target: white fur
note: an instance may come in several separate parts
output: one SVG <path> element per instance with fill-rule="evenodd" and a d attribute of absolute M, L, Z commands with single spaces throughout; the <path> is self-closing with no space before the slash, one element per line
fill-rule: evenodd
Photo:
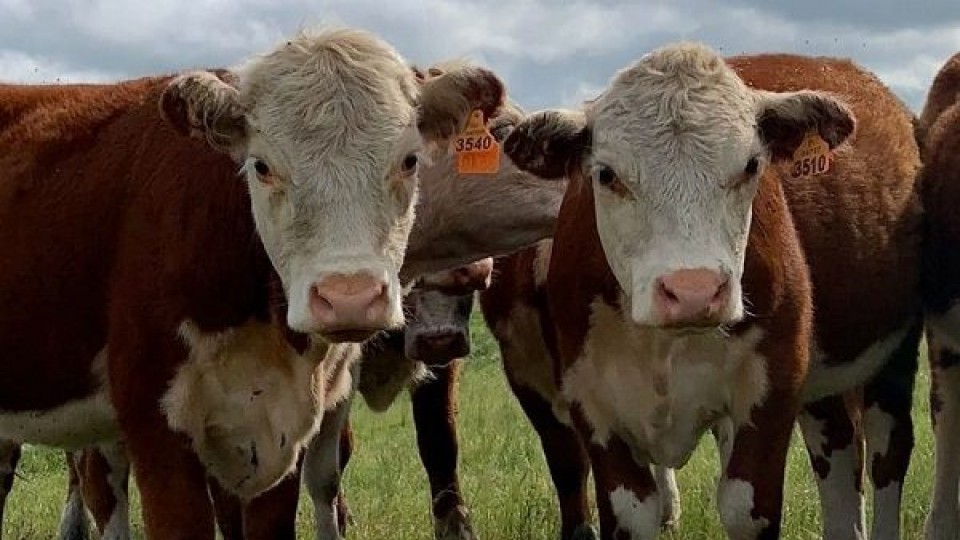
<path fill-rule="evenodd" d="M 900 540 L 900 500 L 902 485 L 898 482 L 892 482 L 887 486 L 881 489 L 876 489 L 874 493 L 874 507 L 872 531 L 870 536 L 870 540 Z M 884 458 L 889 453 L 890 437 L 896 421 L 891 415 L 874 406 L 869 408 L 864 412 L 863 419 L 864 430 L 866 438 L 867 458 L 867 470 L 872 470 L 873 461 Z"/>
<path fill-rule="evenodd" d="M 604 446 L 613 432 L 629 443 L 639 460 L 677 468 L 686 463 L 704 431 L 726 416 L 737 426 L 749 421 L 751 410 L 766 397 L 768 381 L 766 361 L 755 350 L 763 332 L 755 328 L 740 338 L 728 337 L 716 331 L 696 334 L 679 334 L 650 327 L 637 326 L 625 320 L 623 315 L 599 299 L 592 303 L 592 318 L 581 358 L 565 372 L 563 383 L 564 395 L 569 401 L 578 403 L 593 429 L 593 442 Z"/>
<path fill-rule="evenodd" d="M 637 323 L 648 324 L 657 322 L 652 310 L 655 279 L 674 270 L 706 268 L 730 277 L 731 302 L 723 308 L 723 315 L 736 320 L 744 313 L 740 287 L 751 215 L 751 205 L 758 184 L 756 176 L 733 188 L 751 157 L 765 158 L 766 151 L 756 130 L 759 99 L 717 55 L 705 47 L 689 44 L 657 50 L 617 73 L 604 93 L 586 107 L 586 115 L 593 137 L 589 169 L 594 173 L 605 166 L 612 169 L 628 192 L 626 196 L 594 182 L 597 228 L 606 258 L 622 289 L 630 293 L 630 314 Z"/>
<path fill-rule="evenodd" d="M 754 489 L 752 485 L 744 480 L 723 478 L 719 483 L 718 492 L 718 502 L 720 517 L 728 536 L 732 540 L 752 540 L 758 537 L 759 533 L 770 524 L 766 518 L 757 519 L 753 518 L 751 513 L 754 507 Z"/>
<path fill-rule="evenodd" d="M 940 372 L 938 382 L 938 396 L 942 404 L 942 409 L 936 417 L 935 438 L 935 467 L 934 482 L 930 512 L 927 517 L 925 531 L 927 540 L 960 540 L 960 367 L 954 367 Z"/>
<path fill-rule="evenodd" d="M 67 499 L 61 517 L 58 538 L 62 540 L 78 540 L 77 534 L 83 534 L 82 538 L 86 538 L 90 527 L 87 510 L 84 504 L 81 491 L 79 485 L 68 491 Z M 107 540 L 110 538 L 105 536 L 103 540 Z"/>
<path fill-rule="evenodd" d="M 106 376 L 107 351 L 103 349 L 97 355 L 92 365 L 92 376 L 99 383 L 94 393 L 81 399 L 66 403 L 53 409 L 37 411 L 7 412 L 0 411 L 0 434 L 5 438 L 27 443 L 51 446 L 67 449 L 79 449 L 92 443 L 113 441 L 119 437 L 119 428 L 116 422 L 115 411 L 110 401 L 108 382 Z"/>
<path fill-rule="evenodd" d="M 852 446 L 833 450 L 830 456 L 826 456 L 823 450 L 826 442 L 823 433 L 823 424 L 808 414 L 800 414 L 799 421 L 808 450 L 813 456 L 826 459 L 829 464 L 829 472 L 824 480 L 815 474 L 820 498 L 823 527 L 823 537 L 833 540 L 864 540 L 865 518 L 862 495 L 856 488 L 856 449 Z"/>
<path fill-rule="evenodd" d="M 294 468 L 299 453 L 319 427 L 325 409 L 333 406 L 349 393 L 351 377 L 348 372 L 351 358 L 358 356 L 358 347 L 344 344 L 330 347 L 314 340 L 302 356 L 288 345 L 279 328 L 272 324 L 253 322 L 216 334 L 203 334 L 191 320 L 180 324 L 180 333 L 190 350 L 189 359 L 181 365 L 161 403 L 171 429 L 187 434 L 197 454 L 208 469 L 224 487 L 242 498 L 249 499 L 275 484 Z"/>
<path fill-rule="evenodd" d="M 287 321 L 291 328 L 304 332 L 318 331 L 307 304 L 310 287 L 331 273 L 368 273 L 385 281 L 389 287 L 386 326 L 395 327 L 403 323 L 398 273 L 413 220 L 417 174 L 402 174 L 401 165 L 407 156 L 427 151 L 417 127 L 417 100 L 419 89 L 408 65 L 392 46 L 365 32 L 347 29 L 305 30 L 266 54 L 256 55 L 234 70 L 236 92 L 211 93 L 210 111 L 227 109 L 222 102 L 234 98 L 244 114 L 245 140 L 232 141 L 231 153 L 243 163 L 242 172 L 249 185 L 255 222 L 267 252 L 280 277 L 289 300 Z M 254 166 L 255 160 L 263 161 L 271 171 L 269 182 L 261 182 Z"/>
<path fill-rule="evenodd" d="M 304 457 L 303 470 L 303 481 L 306 486 L 314 508 L 315 530 L 317 540 L 340 540 L 338 521 L 335 504 L 340 484 L 340 465 L 339 444 L 341 432 L 348 418 L 354 393 L 352 391 L 346 400 L 342 402 L 326 416 L 320 430 L 310 442 Z M 358 377 L 359 364 L 352 367 L 354 379 Z"/>
<path fill-rule="evenodd" d="M 654 466 L 653 468 L 661 503 L 662 522 L 666 525 L 671 526 L 675 524 L 680 516 L 681 512 L 679 491 L 674 470 L 672 469 L 660 466 Z"/>
<path fill-rule="evenodd" d="M 655 539 L 659 534 L 661 519 L 660 499 L 655 492 L 641 501 L 631 490 L 620 486 L 609 494 L 611 507 L 617 523 L 616 529 L 628 532 L 631 540 L 638 540 Z"/>
<path fill-rule="evenodd" d="M 906 337 L 914 323 L 911 322 L 870 345 L 853 360 L 829 365 L 823 352 L 814 346 L 808 375 L 803 391 L 803 397 L 806 402 L 812 402 L 824 397 L 841 393 L 862 384 L 876 373 L 889 359 Z"/>

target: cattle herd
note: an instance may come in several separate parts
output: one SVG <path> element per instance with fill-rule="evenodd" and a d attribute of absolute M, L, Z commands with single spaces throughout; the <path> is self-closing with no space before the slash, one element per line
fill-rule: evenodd
<path fill-rule="evenodd" d="M 780 538 L 786 456 L 794 426 L 799 425 L 818 482 L 824 539 L 899 539 L 902 489 L 913 449 L 912 394 L 924 335 L 932 372 L 931 406 L 936 442 L 934 486 L 926 526 L 927 540 L 960 540 L 960 53 L 947 62 L 934 80 L 921 116 L 915 116 L 878 78 L 850 60 L 780 53 L 723 57 L 701 44 L 663 45 L 615 73 L 601 94 L 577 110 L 523 111 L 507 97 L 505 82 L 488 69 L 459 60 L 419 69 L 378 37 L 352 28 L 309 29 L 231 69 L 199 70 L 108 84 L 0 85 L 0 520 L 24 443 L 63 448 L 70 473 L 59 538 L 85 539 L 90 515 L 102 539 L 129 539 L 128 477 L 137 482 L 146 539 L 293 539 L 301 481 L 313 505 L 316 539 L 343 539 L 350 516 L 339 482 L 353 447 L 348 414 L 356 392 L 376 411 L 410 388 L 420 455 L 429 478 L 437 540 L 476 538 L 458 481 L 455 394 L 461 359 L 468 356 L 474 295 L 501 352 L 506 379 L 539 438 L 557 494 L 561 540 L 652 539 L 681 516 L 675 469 L 682 467 L 708 430 L 716 441 L 722 467 L 715 496 L 721 522 L 729 539 Z M 470 170 L 478 155 L 460 147 L 478 119 L 487 171 Z M 869 529 L 864 516 L 863 470 L 873 484 L 874 512 Z M 587 482 L 593 474 L 598 527 L 593 521 Z"/>

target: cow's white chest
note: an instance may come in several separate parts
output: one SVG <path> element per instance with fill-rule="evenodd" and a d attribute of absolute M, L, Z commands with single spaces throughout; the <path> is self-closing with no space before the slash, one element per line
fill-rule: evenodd
<path fill-rule="evenodd" d="M 97 356 L 92 365 L 94 378 L 100 382 L 94 393 L 81 399 L 69 402 L 50 410 L 8 412 L 0 411 L 0 437 L 25 443 L 51 446 L 68 449 L 76 449 L 100 442 L 110 442 L 119 438 L 119 430 L 114 409 L 110 400 L 106 376 L 107 353 L 105 348 Z"/>
<path fill-rule="evenodd" d="M 252 323 L 217 334 L 203 334 L 188 320 L 181 325 L 181 334 L 190 348 L 190 358 L 178 371 L 162 401 L 170 428 L 188 435 L 197 454 L 208 470 L 228 489 L 243 498 L 249 499 L 275 484 L 293 469 L 301 450 L 318 428 L 330 400 L 342 396 L 350 386 L 348 369 L 342 362 L 325 362 L 326 354 L 333 351 L 324 344 L 313 344 L 302 354 L 298 354 L 285 340 L 279 329 L 268 324 Z"/>
<path fill-rule="evenodd" d="M 755 328 L 742 337 L 734 338 L 717 333 L 684 335 L 628 324 L 618 312 L 602 301 L 593 303 L 593 316 L 581 358 L 564 373 L 562 391 L 568 400 L 579 404 L 584 415 L 594 429 L 593 442 L 604 445 L 613 433 L 629 444 L 638 459 L 676 468 L 686 463 L 703 433 L 722 418 L 731 418 L 737 426 L 748 421 L 752 408 L 765 397 L 767 389 L 766 361 L 755 352 L 762 332 Z"/>

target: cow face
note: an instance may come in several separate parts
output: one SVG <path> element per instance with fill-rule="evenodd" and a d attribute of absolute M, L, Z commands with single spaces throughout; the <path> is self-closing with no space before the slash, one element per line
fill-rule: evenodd
<path fill-rule="evenodd" d="M 359 341 L 379 330 L 397 327 L 403 322 L 398 276 L 413 221 L 421 162 L 461 129 L 472 109 L 481 109 L 489 118 L 502 102 L 504 90 L 501 81 L 487 70 L 466 66 L 427 81 L 418 80 L 413 71 L 390 46 L 363 32 L 352 30 L 304 32 L 269 53 L 254 58 L 233 72 L 221 77 L 211 72 L 191 72 L 173 79 L 162 96 L 161 108 L 167 120 L 182 132 L 204 137 L 212 146 L 232 154 L 249 186 L 257 230 L 283 285 L 288 302 L 287 324 L 296 331 L 319 334 L 330 341 Z"/>
<path fill-rule="evenodd" d="M 409 317 L 404 332 L 404 354 L 409 359 L 423 362 L 428 365 L 441 365 L 468 355 L 470 351 L 470 315 L 472 311 L 475 291 L 485 290 L 490 286 L 493 262 L 490 257 L 455 269 L 428 274 L 422 277 L 404 300 Z"/>
<path fill-rule="evenodd" d="M 654 51 L 615 75 L 607 89 L 582 112 L 548 111 L 533 115 L 518 126 L 505 143 L 506 152 L 520 167 L 544 176 L 558 176 L 569 170 L 577 172 L 593 195 L 597 231 L 608 265 L 628 300 L 630 317 L 638 324 L 661 326 L 713 326 L 737 322 L 744 314 L 741 284 L 753 201 L 761 176 L 770 162 L 790 158 L 808 131 L 815 131 L 832 149 L 844 141 L 854 128 L 852 113 L 840 101 L 819 92 L 771 93 L 752 90 L 711 50 L 698 44 L 679 44 Z"/>

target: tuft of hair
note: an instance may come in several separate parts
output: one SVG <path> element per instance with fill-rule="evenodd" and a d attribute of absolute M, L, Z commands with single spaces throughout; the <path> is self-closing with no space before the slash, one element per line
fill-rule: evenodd
<path fill-rule="evenodd" d="M 361 29 L 319 26 L 303 29 L 271 51 L 253 56 L 234 70 L 239 80 L 238 88 L 244 101 L 255 102 L 266 93 L 282 97 L 277 101 L 302 118 L 315 118 L 330 114 L 342 116 L 347 113 L 339 108 L 351 108 L 350 117 L 360 123 L 368 119 L 355 117 L 358 113 L 379 114 L 383 112 L 383 104 L 404 101 L 412 105 L 416 103 L 417 93 L 416 79 L 407 63 L 394 47 L 371 33 Z M 312 97 L 309 99 L 282 99 L 283 95 Z M 397 118 L 393 121 L 407 123 L 411 118 Z M 386 80 L 395 84 L 383 84 Z"/>

